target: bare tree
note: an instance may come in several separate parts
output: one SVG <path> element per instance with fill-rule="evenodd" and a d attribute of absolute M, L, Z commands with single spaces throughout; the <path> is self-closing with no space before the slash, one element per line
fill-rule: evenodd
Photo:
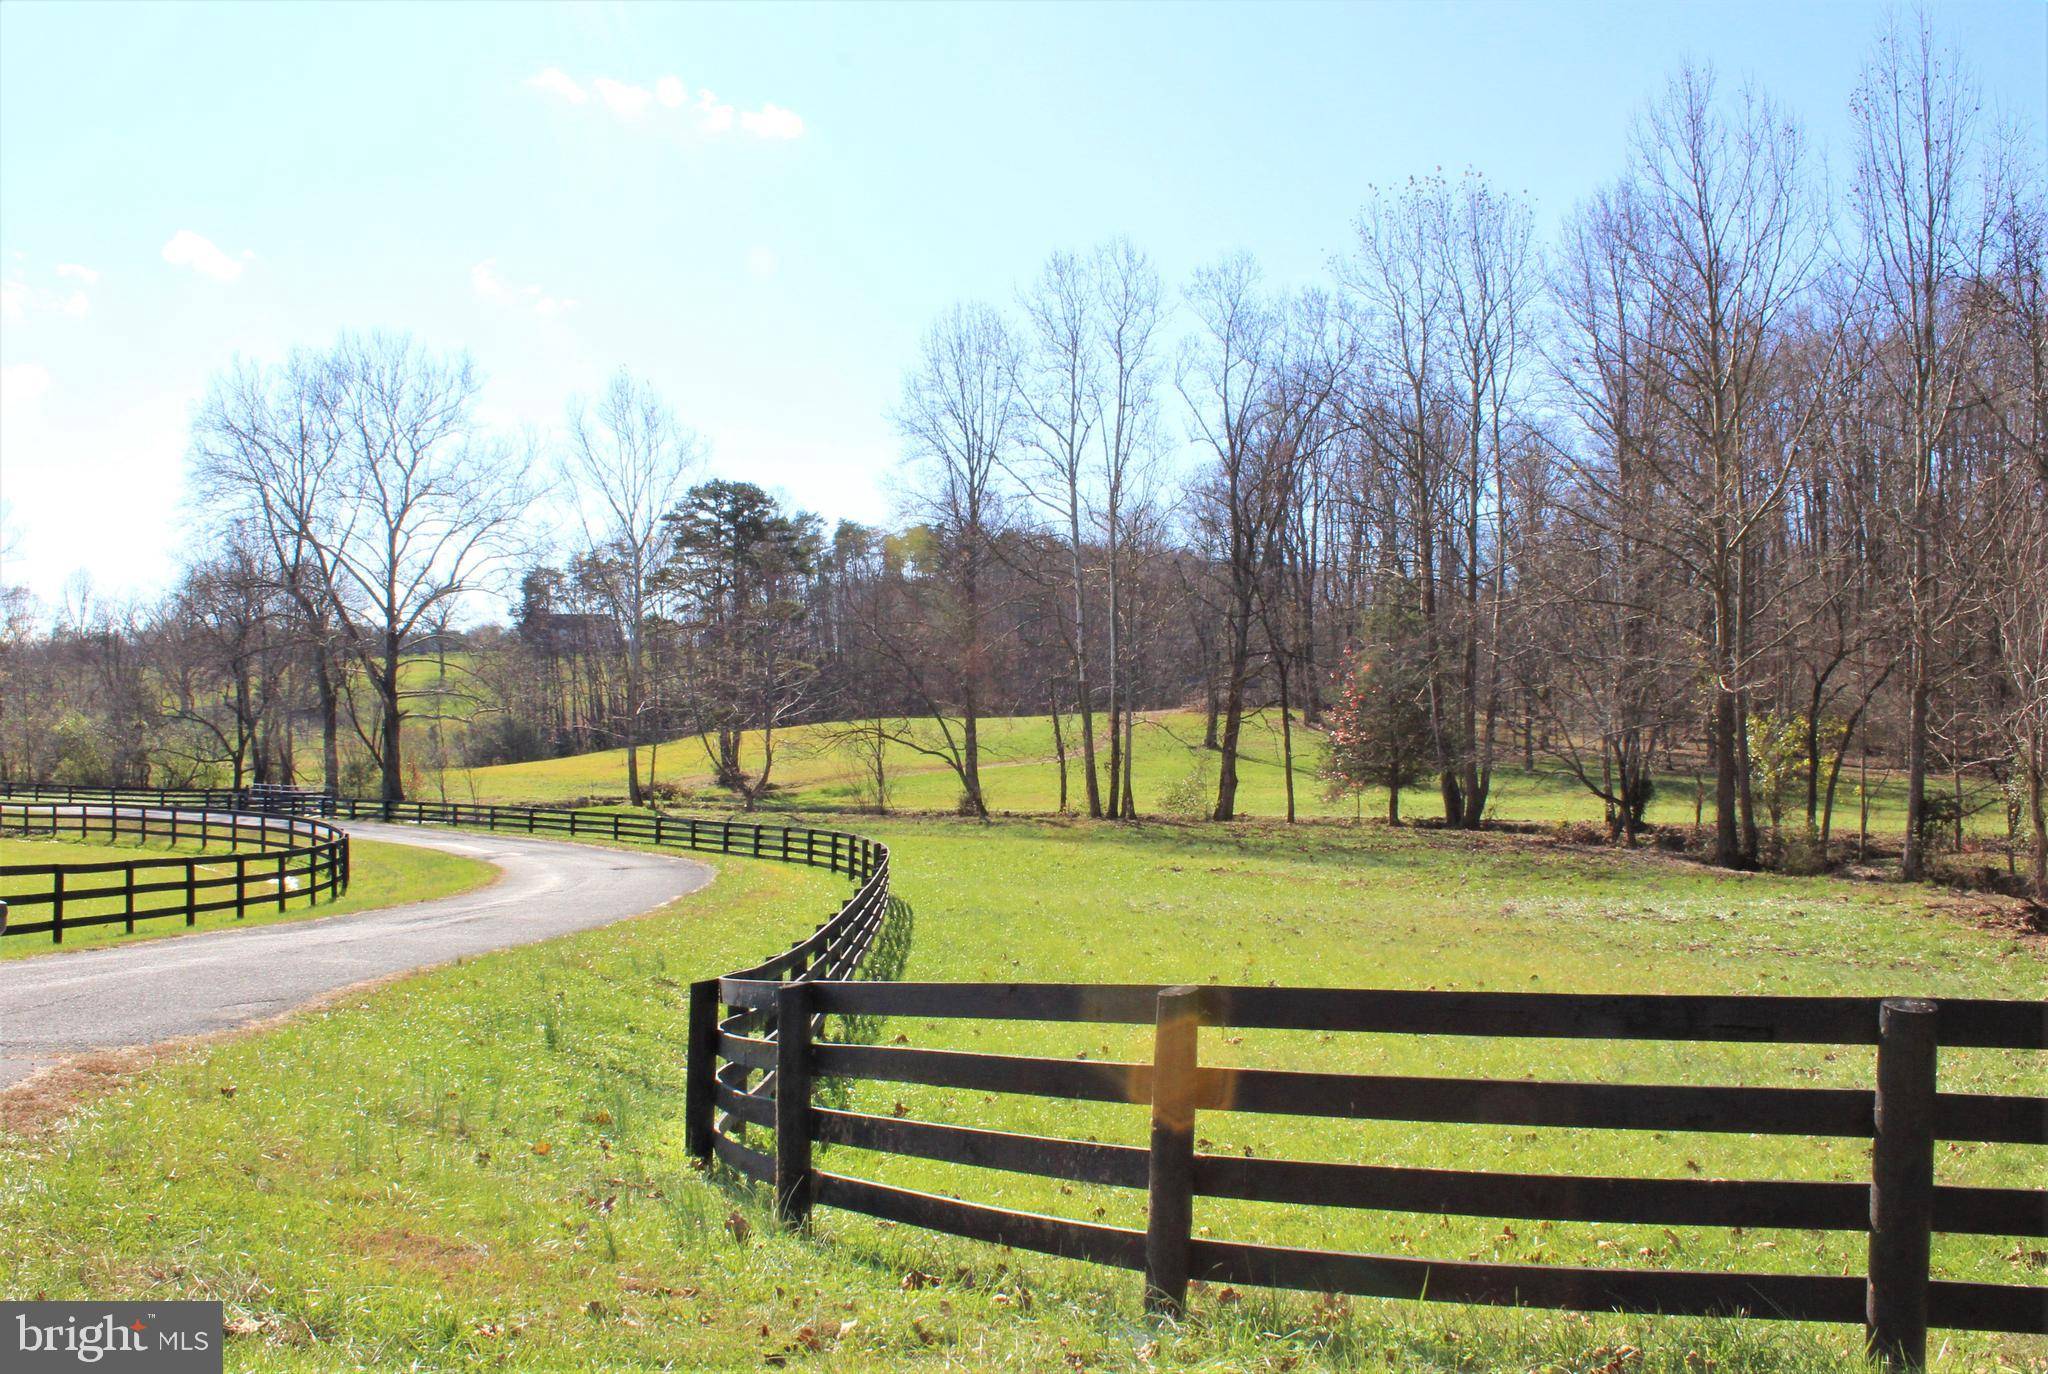
<path fill-rule="evenodd" d="M 467 357 L 436 358 L 404 336 L 345 337 L 330 356 L 331 420 L 339 435 L 337 468 L 304 535 L 310 559 L 348 644 L 373 693 L 376 706 L 374 729 L 357 729 L 380 769 L 383 800 L 403 800 L 402 725 L 407 713 L 404 660 L 447 606 L 486 588 L 506 553 L 527 499 L 524 483 L 500 446 L 478 432 L 472 411 L 479 382 Z"/>
<path fill-rule="evenodd" d="M 1749 814 L 1743 702 L 1757 647 L 1754 559 L 1781 500 L 1816 407 L 1808 405 L 1774 433 L 1764 422 L 1789 335 L 1790 315 L 1808 283 L 1819 250 L 1817 208 L 1802 178 L 1802 141 L 1796 128 L 1762 96 L 1745 90 L 1728 107 L 1717 98 L 1711 73 L 1686 68 L 1645 115 L 1635 132 L 1631 172 L 1639 209 L 1630 265 L 1648 289 L 1654 324 L 1642 337 L 1655 354 L 1680 442 L 1650 454 L 1660 494 L 1659 551 L 1683 564 L 1705 592 L 1704 637 L 1715 773 L 1715 854 L 1723 866 L 1749 866 L 1755 858 L 1754 823 Z"/>
<path fill-rule="evenodd" d="M 906 379 L 895 421 L 909 448 L 905 512 L 930 530 L 933 547 L 934 637 L 945 662 L 927 665 L 915 673 L 942 729 L 950 735 L 949 710 L 961 719 L 957 766 L 966 808 L 978 817 L 988 815 L 980 777 L 979 723 L 988 691 L 996 628 L 989 599 L 989 573 L 1007 513 L 997 477 L 1019 434 L 1015 348 L 1002 318 L 986 305 L 960 305 L 949 312 L 925 335 L 918 364 Z"/>
<path fill-rule="evenodd" d="M 1094 267 L 1097 308 L 1094 318 L 1102 364 L 1097 430 L 1100 467 L 1095 489 L 1099 504 L 1095 512 L 1104 557 L 1108 683 L 1107 705 L 1110 722 L 1108 812 L 1117 817 L 1134 817 L 1130 740 L 1134 726 L 1133 668 L 1130 657 L 1131 628 L 1138 607 L 1130 571 L 1146 531 L 1156 523 L 1157 433 L 1162 304 L 1159 277 L 1148 259 L 1127 240 L 1116 239 L 1096 251 Z"/>
<path fill-rule="evenodd" d="M 1182 352 L 1175 384 L 1187 406 L 1193 438 L 1211 452 L 1213 464 L 1207 483 L 1205 527 L 1216 565 L 1224 571 L 1221 764 L 1213 820 L 1235 818 L 1239 745 L 1253 648 L 1252 637 L 1271 496 L 1259 459 L 1272 451 L 1261 444 L 1260 426 L 1268 401 L 1278 314 L 1260 287 L 1258 268 L 1249 256 L 1238 253 L 1196 273 L 1186 292 L 1198 326 Z"/>
<path fill-rule="evenodd" d="M 1088 495 L 1084 488 L 1103 408 L 1096 287 L 1090 262 L 1070 253 L 1053 253 L 1022 301 L 1028 328 L 1020 357 L 1018 399 L 1028 422 L 1019 426 L 1020 443 L 1005 459 L 1025 496 L 1053 517 L 1063 546 L 1066 581 L 1057 622 L 1071 664 L 1072 688 L 1081 725 L 1081 764 L 1088 816 L 1102 816 L 1102 797 L 1096 755 L 1089 645 L 1090 616 L 1084 563 L 1088 550 L 1083 528 Z M 1058 711 L 1052 717 L 1058 738 Z M 1064 742 L 1060 741 L 1064 779 Z"/>
<path fill-rule="evenodd" d="M 594 406 L 572 401 L 560 463 L 570 499 L 582 523 L 600 595 L 619 632 L 624 694 L 621 733 L 625 747 L 629 799 L 636 805 L 645 800 L 640 769 L 640 745 L 651 696 L 647 668 L 647 639 L 651 602 L 650 580 L 668 558 L 671 526 L 664 518 L 677 507 L 703 460 L 703 446 L 695 434 L 682 426 L 650 385 L 621 368 Z"/>
<path fill-rule="evenodd" d="M 1981 162 L 1974 83 L 1952 55 L 1940 50 L 1924 14 L 1907 30 L 1888 25 L 1864 67 L 1851 108 L 1859 136 L 1852 202 L 1862 232 L 1868 293 L 1886 342 L 1875 358 L 1892 390 L 1897 409 L 1897 455 L 1904 473 L 1895 513 L 1908 554 L 1902 576 L 1909 701 L 1907 741 L 1908 818 L 1902 869 L 1908 881 L 1924 874 L 1930 695 L 1937 675 L 1937 631 L 1957 607 L 1960 569 L 1941 547 L 1944 448 L 1964 394 L 1963 383 L 1982 315 L 1966 298 L 1986 268 L 1995 216 L 1995 178 Z"/>
<path fill-rule="evenodd" d="M 219 538 L 242 540 L 265 551 L 271 574 L 297 611 L 298 634 L 311 652 L 321 728 L 323 785 L 330 796 L 340 793 L 340 729 L 344 648 L 338 632 L 338 609 L 317 554 L 320 540 L 337 534 L 329 519 L 343 479 L 343 433 L 335 415 L 336 377 L 329 358 L 297 349 L 279 366 L 268 369 L 239 362 L 215 379 L 193 422 L 191 457 L 195 489 Z"/>

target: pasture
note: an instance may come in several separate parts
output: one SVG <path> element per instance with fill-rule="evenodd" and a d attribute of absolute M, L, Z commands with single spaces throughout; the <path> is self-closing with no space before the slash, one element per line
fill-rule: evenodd
<path fill-rule="evenodd" d="M 555 759 L 444 772 L 430 792 L 447 800 L 547 803 L 624 798 L 625 752 L 615 749 Z M 847 722 L 792 727 L 776 733 L 770 806 L 800 810 L 863 810 L 873 803 Z M 1204 720 L 1197 710 L 1142 713 L 1134 734 L 1133 783 L 1141 816 L 1174 816 L 1181 797 L 1213 805 L 1218 756 L 1202 747 Z M 1056 815 L 1059 807 L 1059 744 L 1047 715 L 989 718 L 980 723 L 983 783 L 992 811 L 1014 815 Z M 1503 732 L 1488 820 L 1550 825 L 1601 821 L 1602 803 L 1555 757 L 1538 752 L 1526 770 L 1518 746 Z M 930 720 L 888 726 L 907 738 L 884 747 L 889 807 L 902 812 L 952 814 L 959 795 L 958 779 L 942 760 L 922 750 L 940 746 L 942 734 Z M 1240 747 L 1239 811 L 1257 819 L 1285 817 L 1286 770 L 1278 712 L 1248 714 Z M 1297 720 L 1291 729 L 1297 815 L 1306 818 L 1347 819 L 1384 817 L 1385 790 L 1333 797 L 1317 773 L 1323 736 Z M 730 800 L 716 785 L 702 738 L 690 736 L 642 747 L 643 774 L 680 791 L 693 806 Z M 1646 815 L 1653 824 L 1692 825 L 1699 802 L 1712 822 L 1712 777 L 1705 764 L 1674 756 L 1657 775 L 1657 789 Z M 1875 763 L 1869 775 L 1870 832 L 1892 841 L 1904 827 L 1905 791 L 1898 771 Z M 2002 802 L 1983 779 L 1964 779 L 1967 831 L 1984 839 L 2004 835 Z M 1836 840 L 1854 840 L 1859 823 L 1858 759 L 1850 758 L 1837 783 L 1833 833 Z M 1062 718 L 1061 736 L 1069 757 L 1068 810 L 1084 810 L 1076 718 Z M 1442 815 L 1433 782 L 1403 790 L 1401 812 L 1407 820 Z M 743 736 L 742 765 L 757 773 L 764 757 L 761 731 Z M 1803 818 L 1803 780 L 1795 790 L 1795 807 Z"/>
<path fill-rule="evenodd" d="M 232 1368 L 746 1367 L 836 1360 L 871 1367 L 1549 1370 L 1852 1369 L 1860 1366 L 1855 1328 L 1503 1311 L 1204 1289 L 1179 1327 L 1143 1322 L 1130 1276 L 820 1211 L 811 1235 L 778 1233 L 758 1192 L 690 1169 L 679 1129 L 686 983 L 745 963 L 810 929 L 842 891 L 824 874 L 733 858 L 713 887 L 651 918 L 434 972 L 162 1070 L 63 1123 L 0 1144 L 1 1263 L 50 1297 L 110 1289 L 227 1300 Z M 2038 940 L 1983 909 L 1917 888 L 1714 872 L 1672 860 L 1514 838 L 1326 826 L 925 822 L 863 825 L 894 848 L 899 890 L 914 910 L 905 978 L 1272 982 L 1419 988 L 2041 996 L 2048 966 Z M 1197 1123 L 1206 1150 L 1456 1167 L 1697 1177 L 1867 1178 L 1868 1144 L 1669 1134 L 1289 1122 L 1214 1112 Z M 1861 1237 L 1813 1232 L 1532 1224 L 1202 1203 L 1197 1228 L 1396 1254 L 1835 1273 L 1859 1267 Z M 1637 1046 L 1253 1033 L 1205 1040 L 1205 1059 L 1244 1065 L 1685 1083 L 1867 1084 L 1868 1053 L 1791 1047 Z M 1142 1143 L 1143 1110 L 864 1085 L 848 1098 L 869 1111 Z M 821 1167 L 1068 1216 L 1132 1223 L 1142 1196 L 828 1149 Z M 1142 1030 L 885 1023 L 888 1041 L 1092 1058 L 1145 1058 Z M 2039 1284 L 2048 1262 L 2035 1243 L 1944 1236 L 1934 1254 L 1938 1276 Z M 1964 1052 L 1944 1056 L 1944 1087 L 2040 1094 L 2048 1072 L 2023 1055 Z M 1943 1147 L 1942 1181 L 2030 1186 L 2041 1162 L 2023 1146 Z M 2038 1369 L 2048 1352 L 2027 1339 L 1949 1335 L 1934 1359 L 1941 1370 Z"/>

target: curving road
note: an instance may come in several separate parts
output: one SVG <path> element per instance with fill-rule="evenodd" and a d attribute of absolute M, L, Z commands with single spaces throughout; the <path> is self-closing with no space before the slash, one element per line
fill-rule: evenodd
<path fill-rule="evenodd" d="M 500 881 L 465 894 L 371 912 L 201 933 L 0 962 L 0 1090 L 74 1055 L 233 1029 L 264 1020 L 351 985 L 472 955 L 580 931 L 653 910 L 712 881 L 713 869 L 686 858 L 527 838 L 349 821 L 345 828 L 363 838 L 422 846 L 487 861 L 502 870 Z"/>

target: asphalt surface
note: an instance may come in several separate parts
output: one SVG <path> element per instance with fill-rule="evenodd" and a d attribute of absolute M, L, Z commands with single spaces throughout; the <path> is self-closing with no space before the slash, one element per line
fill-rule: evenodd
<path fill-rule="evenodd" d="M 362 838 L 416 845 L 483 860 L 502 870 L 501 880 L 466 894 L 371 912 L 169 937 L 122 945 L 0 961 L 0 1089 L 74 1055 L 227 1030 L 259 1022 L 351 985 L 472 955 L 585 930 L 649 911 L 708 884 L 714 871 L 686 858 L 535 839 L 351 821 L 344 827 Z"/>

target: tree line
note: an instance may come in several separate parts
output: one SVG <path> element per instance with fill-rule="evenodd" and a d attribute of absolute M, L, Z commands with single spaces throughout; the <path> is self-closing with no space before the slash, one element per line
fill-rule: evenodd
<path fill-rule="evenodd" d="M 391 798 L 419 785 L 409 720 L 446 762 L 445 716 L 467 711 L 460 747 L 471 764 L 618 747 L 631 800 L 657 795 L 658 741 L 696 735 L 717 781 L 750 807 L 772 790 L 779 730 L 824 721 L 884 805 L 889 746 L 918 750 L 957 775 L 962 813 L 986 816 L 982 724 L 997 714 L 1053 718 L 1064 805 L 1096 818 L 1136 816 L 1132 756 L 1141 711 L 1198 702 L 1215 771 L 1202 810 L 1236 817 L 1242 731 L 1258 710 L 1341 791 L 1432 783 L 1444 825 L 1481 826 L 1499 767 L 1558 768 L 1596 798 L 1617 841 L 1636 842 L 1660 772 L 1697 771 L 1701 842 L 1727 867 L 1827 861 L 1844 774 L 1897 767 L 1906 785 L 1902 872 L 1917 879 L 1962 805 L 1948 779 L 1991 781 L 2048 895 L 2048 321 L 2039 151 L 1987 113 L 1969 75 L 1922 22 L 1889 28 L 1874 44 L 1851 100 L 1852 155 L 1831 179 L 1793 117 L 1763 94 L 1684 68 L 1644 107 L 1619 173 L 1541 235 L 1533 205 L 1474 172 L 1367 190 L 1348 245 L 1316 283 L 1272 284 L 1248 254 L 1225 256 L 1173 287 L 1131 242 L 1052 254 L 1009 303 L 956 305 L 927 329 L 890 413 L 906 451 L 892 528 L 824 523 L 750 483 L 710 478 L 704 447 L 648 384 L 623 371 L 550 440 L 511 445 L 477 424 L 472 366 L 385 335 L 224 372 L 192 426 L 199 557 L 160 607 L 67 609 L 46 633 L 17 608 L 5 647 L 0 769 L 313 777 L 338 788 L 358 766 Z M 484 591 L 511 585 L 509 623 L 458 629 Z M 296 756 L 300 733 L 320 738 L 319 767 Z M 530 512 L 558 510 L 547 549 Z"/>

